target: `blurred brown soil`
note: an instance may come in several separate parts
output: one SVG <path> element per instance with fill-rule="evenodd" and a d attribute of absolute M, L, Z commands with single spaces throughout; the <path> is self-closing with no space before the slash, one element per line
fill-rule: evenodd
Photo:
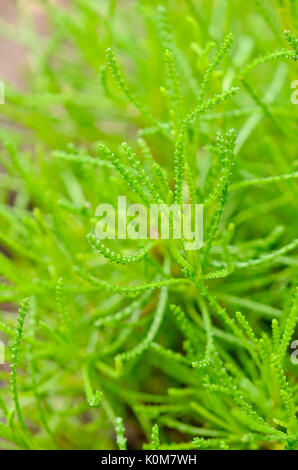
<path fill-rule="evenodd" d="M 26 64 L 26 53 L 25 49 L 16 38 L 16 41 L 7 40 L 2 36 L 0 27 L 0 78 L 6 80 L 13 85 L 19 88 L 24 88 L 24 80 L 22 76 L 22 72 L 25 68 Z M 40 6 L 33 0 L 20 0 L 24 2 L 25 8 L 29 10 L 34 15 L 36 30 L 41 34 L 47 34 L 46 22 Z M 17 15 L 16 0 L 0 0 L 0 19 L 12 24 L 17 24 Z M 54 2 L 65 5 L 68 0 L 51 0 Z"/>

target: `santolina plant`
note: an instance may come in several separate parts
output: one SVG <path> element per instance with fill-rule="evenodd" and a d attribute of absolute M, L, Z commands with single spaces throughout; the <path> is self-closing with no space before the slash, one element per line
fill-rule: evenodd
<path fill-rule="evenodd" d="M 18 26 L 0 22 L 2 36 L 24 44 L 27 60 L 25 89 L 21 91 L 6 83 L 5 104 L 1 106 L 0 241 L 1 302 L 0 321 L 1 340 L 5 345 L 5 363 L 0 368 L 0 447 L 7 449 L 297 449 L 297 363 L 292 361 L 298 305 L 297 286 L 297 109 L 291 101 L 291 84 L 297 77 L 296 1 L 254 1 L 243 3 L 235 0 L 135 1 L 74 0 L 63 6 L 45 0 L 37 2 L 47 24 L 47 33 L 38 34 L 28 2 L 20 2 Z M 118 196 L 125 196 L 128 204 L 182 206 L 188 204 L 204 207 L 203 247 L 188 251 L 185 238 L 157 237 L 153 240 L 124 237 L 96 238 L 96 227 L 102 214 L 95 210 L 101 203 L 110 205 L 118 216 Z"/>

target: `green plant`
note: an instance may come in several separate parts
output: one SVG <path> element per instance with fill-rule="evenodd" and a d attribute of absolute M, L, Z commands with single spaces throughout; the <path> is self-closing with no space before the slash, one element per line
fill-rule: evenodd
<path fill-rule="evenodd" d="M 295 106 L 290 102 L 290 84 L 295 78 L 297 53 L 295 2 L 288 1 L 279 9 L 280 2 L 192 1 L 159 2 L 143 0 L 129 2 L 76 0 L 66 9 L 44 0 L 39 2 L 49 24 L 48 36 L 38 36 L 27 10 L 20 2 L 20 39 L 28 49 L 28 90 L 24 92 L 6 86 L 6 105 L 2 106 L 0 196 L 0 240 L 1 304 L 0 329 L 6 342 L 12 377 L 4 366 L 0 371 L 0 435 L 2 448 L 49 449 L 108 449 L 113 448 L 188 449 L 209 448 L 214 449 L 297 448 L 297 367 L 290 362 L 289 346 L 295 330 L 297 318 L 297 178 Z M 125 194 L 130 202 L 155 203 L 187 202 L 204 204 L 204 248 L 187 252 L 183 240 L 134 241 L 130 240 L 98 241 L 94 235 L 96 206 L 103 202 L 116 206 L 117 196 Z M 14 27 L 1 21 L 2 35 L 15 39 Z M 15 314 L 20 303 L 18 321 Z"/>

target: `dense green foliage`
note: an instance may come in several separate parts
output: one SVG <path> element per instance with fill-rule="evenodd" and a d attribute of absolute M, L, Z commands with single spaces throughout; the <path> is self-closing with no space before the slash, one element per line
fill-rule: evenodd
<path fill-rule="evenodd" d="M 20 2 L 18 27 L 0 21 L 1 35 L 24 44 L 27 52 L 26 91 L 19 91 L 6 83 L 6 104 L 1 107 L 0 195 L 1 241 L 0 335 L 6 346 L 6 362 L 12 365 L 0 368 L 0 435 L 2 448 L 49 449 L 141 449 L 219 449 L 292 449 L 297 447 L 297 366 L 290 361 L 297 317 L 297 153 L 297 107 L 290 101 L 292 80 L 297 79 L 296 0 L 206 0 L 136 1 L 72 0 L 66 9 L 46 0 L 38 2 L 47 18 L 47 34 L 38 34 L 27 2 Z M 100 242 L 94 237 L 96 206 L 101 203 L 117 204 L 117 195 L 126 195 L 129 202 L 188 202 L 204 204 L 204 246 L 198 251 L 186 251 L 182 240 L 144 241 L 120 240 Z"/>

